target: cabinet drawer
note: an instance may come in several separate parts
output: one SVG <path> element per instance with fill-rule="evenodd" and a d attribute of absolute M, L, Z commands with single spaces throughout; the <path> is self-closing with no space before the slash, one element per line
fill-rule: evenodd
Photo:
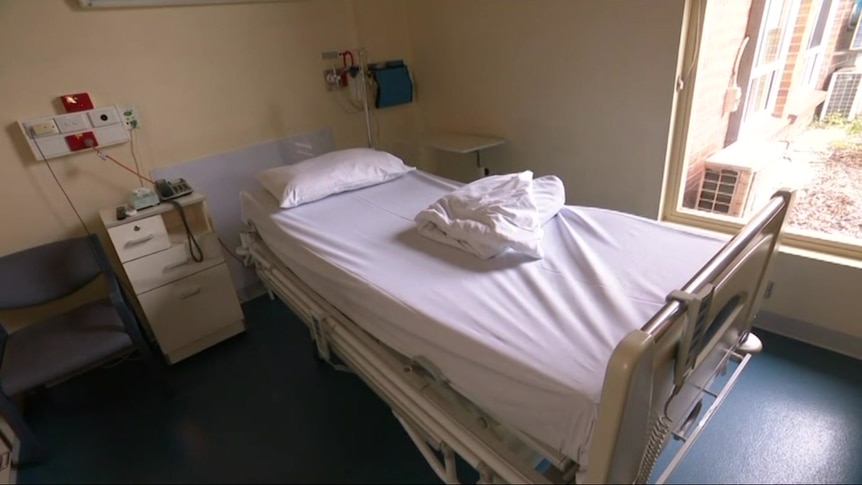
<path fill-rule="evenodd" d="M 209 335 L 232 323 L 242 320 L 243 316 L 226 264 L 222 263 L 214 267 L 144 293 L 138 296 L 151 328 L 163 352 L 168 353 Z"/>
<path fill-rule="evenodd" d="M 163 219 L 160 214 L 109 229 L 108 233 L 119 258 L 123 263 L 170 247 L 170 242 Z"/>
<path fill-rule="evenodd" d="M 191 257 L 187 241 L 173 244 L 170 248 L 126 263 L 123 266 L 136 295 L 143 293 L 163 285 L 209 268 L 223 262 L 223 257 L 216 234 L 212 233 L 197 238 L 204 257 L 203 261 L 197 262 Z"/>

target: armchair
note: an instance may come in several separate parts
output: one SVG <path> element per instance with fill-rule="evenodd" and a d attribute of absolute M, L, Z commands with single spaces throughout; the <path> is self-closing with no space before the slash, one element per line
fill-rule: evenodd
<path fill-rule="evenodd" d="M 40 444 L 12 399 L 16 395 L 97 365 L 124 351 L 137 350 L 164 391 L 171 393 L 165 362 L 152 349 L 143 334 L 140 325 L 96 235 L 59 241 L 0 257 L 0 412 L 21 442 L 19 464 L 42 461 L 48 457 L 47 449 Z M 29 314 L 40 315 L 14 330 L 7 322 L 6 318 Z"/>

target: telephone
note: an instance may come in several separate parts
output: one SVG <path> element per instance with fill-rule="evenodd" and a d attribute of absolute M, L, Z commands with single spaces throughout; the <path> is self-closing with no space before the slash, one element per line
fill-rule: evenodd
<path fill-rule="evenodd" d="M 154 182 L 155 189 L 161 201 L 165 201 L 177 198 L 189 194 L 193 191 L 187 182 L 182 178 L 171 180 L 160 179 L 155 181 Z"/>

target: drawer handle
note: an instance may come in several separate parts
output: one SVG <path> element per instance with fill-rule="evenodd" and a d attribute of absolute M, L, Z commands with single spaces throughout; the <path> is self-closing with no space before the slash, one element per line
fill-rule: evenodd
<path fill-rule="evenodd" d="M 190 260 L 188 256 L 184 260 L 166 265 L 163 269 L 163 273 L 166 273 L 172 270 L 185 265 L 189 263 Z"/>
<path fill-rule="evenodd" d="M 191 290 L 179 295 L 178 298 L 182 300 L 189 298 L 198 294 L 201 292 L 201 289 L 202 288 L 198 287 L 192 290 Z"/>
<path fill-rule="evenodd" d="M 126 247 L 137 245 L 148 241 L 154 238 L 154 234 L 149 234 L 149 235 L 139 238 L 127 241 L 125 244 L 125 248 Z"/>

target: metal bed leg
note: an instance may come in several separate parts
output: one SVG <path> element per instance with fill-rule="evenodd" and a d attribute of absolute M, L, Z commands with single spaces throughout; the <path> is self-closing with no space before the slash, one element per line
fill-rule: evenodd
<path fill-rule="evenodd" d="M 450 447 L 444 443 L 440 445 L 440 450 L 444 458 L 442 464 L 425 439 L 421 437 L 417 431 L 393 411 L 396 418 L 405 430 L 411 439 L 433 470 L 442 481 L 447 484 L 459 484 L 454 453 Z"/>
<path fill-rule="evenodd" d="M 748 354 L 754 354 L 758 353 L 762 351 L 763 347 L 762 341 L 754 334 L 749 332 L 746 336 L 744 340 L 738 345 L 738 349 L 742 352 Z"/>
<path fill-rule="evenodd" d="M 350 373 L 354 373 L 352 369 L 345 365 L 339 364 L 333 361 L 334 356 L 330 348 L 329 339 L 325 321 L 327 317 L 319 318 L 315 315 L 312 315 L 312 327 L 310 330 L 311 336 L 314 343 L 314 351 L 319 360 L 328 364 L 336 371 Z"/>
<path fill-rule="evenodd" d="M 713 416 L 735 385 L 743 370 L 749 362 L 752 354 L 745 354 L 741 358 L 736 369 L 722 389 L 717 394 L 704 389 L 708 393 L 716 396 L 713 402 L 706 411 L 705 415 L 695 424 L 691 432 L 688 436 L 678 435 L 677 438 L 683 441 L 683 445 L 672 458 L 670 462 L 654 483 L 660 485 L 666 483 L 670 476 L 685 456 Z M 739 358 L 739 354 L 732 354 L 732 357 Z"/>
<path fill-rule="evenodd" d="M 477 470 L 479 473 L 480 477 L 476 484 L 495 484 L 494 478 L 495 474 L 485 463 L 481 463 Z"/>

